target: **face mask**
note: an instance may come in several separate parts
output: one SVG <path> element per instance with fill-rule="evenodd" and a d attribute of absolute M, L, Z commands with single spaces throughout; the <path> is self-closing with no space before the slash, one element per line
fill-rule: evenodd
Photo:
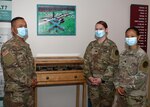
<path fill-rule="evenodd" d="M 24 27 L 19 27 L 21 28 L 17 28 L 18 34 L 17 35 L 22 38 L 26 38 L 24 37 L 28 36 L 28 29 Z"/>
<path fill-rule="evenodd" d="M 103 30 L 96 30 L 95 33 L 96 37 L 101 38 L 105 35 L 105 31 Z"/>
<path fill-rule="evenodd" d="M 137 44 L 137 37 L 132 37 L 130 38 L 125 38 L 125 41 L 127 45 L 132 46 Z"/>

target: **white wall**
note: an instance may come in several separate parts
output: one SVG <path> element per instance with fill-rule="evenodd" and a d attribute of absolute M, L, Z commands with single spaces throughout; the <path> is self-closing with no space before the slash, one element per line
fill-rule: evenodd
<path fill-rule="evenodd" d="M 115 41 L 117 44 L 120 51 L 123 47 L 124 35 L 125 30 L 129 27 L 130 9 L 130 5 L 133 4 L 150 4 L 150 0 L 100 0 L 93 0 L 95 1 L 87 0 L 77 0 L 79 1 L 71 0 L 20 0 L 13 0 L 13 17 L 18 16 L 23 16 L 26 20 L 28 24 L 29 32 L 29 39 L 27 40 L 31 45 L 31 47 L 33 51 L 34 56 L 35 56 L 42 53 L 47 54 L 64 54 L 77 53 L 81 55 L 81 57 L 84 53 L 86 47 L 89 42 L 94 39 L 94 27 L 96 22 L 100 20 L 104 20 L 108 23 L 109 27 L 109 35 L 108 37 Z M 36 4 L 53 4 L 76 5 L 76 17 L 77 21 L 76 30 L 76 36 L 67 36 L 63 37 L 59 36 L 56 37 L 52 36 L 37 36 L 37 22 Z"/>
<path fill-rule="evenodd" d="M 12 5 L 13 13 L 13 17 L 17 16 L 21 16 L 25 18 L 28 24 L 29 32 L 29 37 L 27 41 L 31 46 L 34 56 L 38 54 L 78 54 L 82 57 L 86 48 L 86 47 L 90 41 L 94 39 L 94 27 L 96 22 L 100 20 L 103 20 L 107 22 L 109 27 L 109 33 L 108 37 L 115 41 L 120 51 L 124 48 L 124 34 L 125 30 L 129 27 L 130 19 L 130 5 L 133 4 L 141 4 L 150 5 L 150 1 L 148 0 L 76 0 L 23 0 L 13 0 Z M 37 22 L 37 17 L 36 8 L 37 4 L 48 4 L 69 5 L 76 5 L 76 36 L 37 36 Z M 67 87 L 63 86 L 61 87 L 39 88 L 38 90 L 39 94 L 39 98 L 38 107 L 75 107 L 74 97 L 75 95 L 75 86 L 71 86 Z M 150 44 L 148 47 L 148 53 L 150 57 Z M 149 29 L 150 27 L 150 19 L 149 21 Z M 149 35 L 150 33 L 150 29 L 148 33 Z M 150 43 L 150 38 L 149 41 Z M 62 103 L 64 102 L 65 104 Z"/>

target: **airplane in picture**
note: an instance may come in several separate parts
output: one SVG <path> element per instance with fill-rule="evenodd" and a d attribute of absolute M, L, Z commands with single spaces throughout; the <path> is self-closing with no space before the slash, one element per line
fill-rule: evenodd
<path fill-rule="evenodd" d="M 48 23 L 52 24 L 48 29 L 49 33 L 50 31 L 55 29 L 56 32 L 58 32 L 58 30 L 64 31 L 66 29 L 62 27 L 61 24 L 65 22 L 64 18 L 72 14 L 70 13 L 63 13 L 59 15 L 56 15 L 53 11 L 53 14 L 51 16 L 43 17 L 40 19 L 43 21 L 39 22 L 39 25 L 47 24 Z"/>

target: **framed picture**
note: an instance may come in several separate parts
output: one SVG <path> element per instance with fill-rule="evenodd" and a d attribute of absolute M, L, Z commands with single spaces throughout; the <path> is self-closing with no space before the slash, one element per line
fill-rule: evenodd
<path fill-rule="evenodd" d="M 38 4 L 37 7 L 37 35 L 45 35 L 49 36 L 47 35 L 53 36 L 51 35 L 56 36 L 54 35 L 64 36 L 69 35 L 67 36 L 73 35 L 71 36 L 76 35 L 76 6 L 58 5 L 44 5 Z"/>
<path fill-rule="evenodd" d="M 0 22 L 10 22 L 12 17 L 12 0 L 0 0 Z"/>

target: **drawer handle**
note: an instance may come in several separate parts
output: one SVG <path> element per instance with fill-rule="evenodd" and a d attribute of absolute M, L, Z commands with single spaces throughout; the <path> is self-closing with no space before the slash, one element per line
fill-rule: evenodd
<path fill-rule="evenodd" d="M 49 77 L 46 77 L 47 80 L 49 80 Z"/>
<path fill-rule="evenodd" d="M 74 78 L 77 78 L 77 76 L 74 76 Z"/>

